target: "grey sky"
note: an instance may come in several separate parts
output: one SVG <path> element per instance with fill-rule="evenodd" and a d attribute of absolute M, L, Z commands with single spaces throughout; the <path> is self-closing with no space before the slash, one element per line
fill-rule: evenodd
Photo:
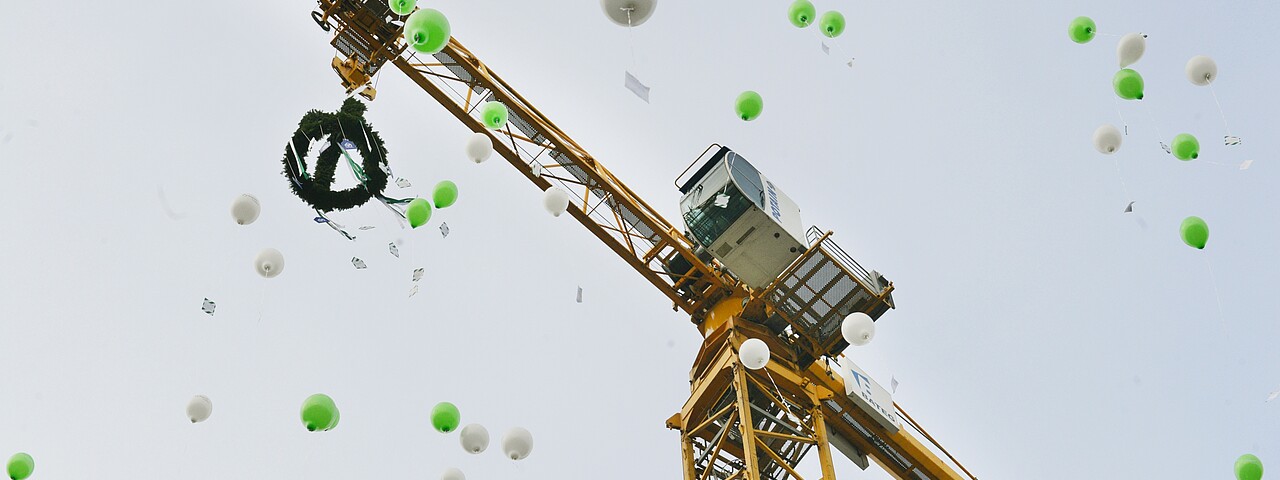
<path fill-rule="evenodd" d="M 440 1 L 426 2 L 448 14 L 456 37 L 671 221 L 679 221 L 673 178 L 711 141 L 726 144 L 747 158 L 800 205 L 806 223 L 833 230 L 844 249 L 894 282 L 898 309 L 882 317 L 874 343 L 846 352 L 883 383 L 900 379 L 896 400 L 981 478 L 1230 478 L 1234 457 L 1248 451 L 1280 466 L 1280 404 L 1263 402 L 1280 384 L 1280 314 L 1276 171 L 1277 6 L 1272 2 L 814 2 L 846 13 L 848 29 L 824 55 L 815 30 L 795 30 L 785 20 L 786 1 L 662 1 L 650 22 L 629 32 L 608 22 L 595 2 Z M 461 199 L 418 231 L 402 231 L 376 203 L 334 218 L 351 226 L 376 225 L 351 243 L 317 223 L 280 176 L 280 152 L 304 111 L 337 108 L 344 97 L 329 64 L 328 36 L 311 23 L 307 1 L 8 3 L 0 28 L 0 140 L 8 182 L 0 200 L 7 222 L 0 327 L 0 457 L 27 450 L 37 461 L 36 478 L 435 478 L 448 466 L 461 467 L 470 478 L 678 478 L 679 436 L 662 425 L 688 396 L 688 370 L 700 338 L 662 296 L 570 218 L 545 215 L 538 191 L 502 161 L 473 165 L 461 155 L 467 130 L 395 70 L 385 71 L 367 118 L 386 140 L 392 167 L 415 186 L 388 193 L 427 195 L 438 180 L 456 181 Z M 1105 33 L 1147 32 L 1147 55 L 1133 67 L 1147 78 L 1147 101 L 1121 104 L 1110 91 L 1116 36 L 1077 46 L 1066 39 L 1066 24 L 1076 15 L 1091 15 Z M 490 451 L 473 457 L 427 424 L 429 406 L 445 399 L 460 406 L 464 423 L 483 423 L 495 438 Z M 1222 146 L 1223 125 L 1209 90 L 1186 82 L 1182 65 L 1195 54 L 1212 55 L 1221 69 L 1215 87 L 1240 146 Z M 331 433 L 307 433 L 296 416 L 304 397 L 328 392 L 342 409 L 342 424 Z M 1130 132 L 1114 159 L 1095 153 L 1088 139 L 1098 124 L 1120 122 L 1118 107 Z M 519 424 L 536 438 L 532 457 L 514 464 L 497 453 L 501 432 Z M 1213 232 L 1205 252 L 1182 246 L 1176 227 L 1187 214 L 1204 217 Z M 1201 159 L 1179 163 L 1156 146 L 1183 131 L 1200 136 Z M 731 101 L 745 88 L 764 95 L 765 114 L 749 124 L 733 118 Z M 241 192 L 261 198 L 262 217 L 248 228 L 232 223 L 228 205 Z M 269 281 L 254 275 L 252 258 L 266 246 L 285 253 L 285 273 Z M 195 427 L 184 420 L 183 406 L 193 394 L 207 394 L 215 405 L 212 419 Z M 653 88 L 649 105 L 621 86 L 627 69 Z M 875 467 L 866 474 L 841 461 L 840 478 L 890 478 Z M 407 299 L 416 267 L 428 270 L 417 295 Z M 204 296 L 220 304 L 213 318 L 199 312 Z M 399 260 L 387 254 L 387 243 L 403 237 Z M 181 221 L 167 216 L 156 189 L 162 192 Z"/>

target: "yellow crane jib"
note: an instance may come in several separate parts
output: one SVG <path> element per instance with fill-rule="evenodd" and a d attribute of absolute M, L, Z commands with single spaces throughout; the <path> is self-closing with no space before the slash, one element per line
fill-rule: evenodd
<path fill-rule="evenodd" d="M 542 191 L 557 185 L 572 194 L 568 213 L 689 316 L 705 338 L 690 372 L 691 396 L 679 412 L 667 420 L 667 427 L 680 431 L 684 479 L 802 480 L 796 466 L 809 452 L 818 452 L 823 480 L 835 480 L 831 447 L 865 469 L 873 461 L 899 479 L 967 479 L 906 431 L 904 424 L 920 432 L 936 448 L 946 452 L 892 401 L 891 395 L 840 354 L 847 345 L 839 331 L 842 318 L 853 312 L 863 312 L 875 319 L 893 307 L 892 284 L 877 272 L 864 269 L 831 240 L 831 232 L 801 228 L 798 206 L 746 159 L 726 147 L 713 144 L 676 179 L 684 230 L 675 227 L 453 37 L 440 53 L 425 56 L 405 47 L 402 17 L 392 13 L 385 0 L 320 0 L 311 18 L 333 38 L 330 43 L 336 52 L 332 65 L 348 94 L 358 90 L 372 101 L 371 79 L 390 62 L 472 131 L 490 136 L 496 151 Z M 747 339 L 760 339 L 768 344 L 772 360 L 761 370 L 747 370 L 736 353 Z M 490 131 L 473 113 L 488 101 L 500 101 L 510 112 L 506 126 Z"/>

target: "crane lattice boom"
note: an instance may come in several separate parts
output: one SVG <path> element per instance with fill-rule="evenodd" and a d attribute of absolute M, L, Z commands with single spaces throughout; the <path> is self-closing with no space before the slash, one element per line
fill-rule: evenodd
<path fill-rule="evenodd" d="M 847 346 L 839 333 L 839 319 L 857 310 L 877 318 L 892 306 L 892 284 L 873 272 L 867 272 L 831 241 L 829 232 L 810 230 L 808 250 L 767 288 L 746 287 L 669 222 L 455 39 L 433 56 L 415 53 L 402 39 L 403 19 L 393 14 L 384 0 L 318 0 L 319 9 L 311 14 L 318 26 L 334 34 L 331 43 L 338 53 L 332 64 L 349 93 L 359 90 L 368 99 L 376 95 L 368 81 L 389 61 L 471 130 L 491 136 L 495 151 L 542 190 L 559 185 L 574 197 L 568 212 L 686 313 L 705 338 L 691 371 L 691 396 L 679 413 L 667 420 L 667 426 L 680 431 L 686 480 L 742 478 L 749 480 L 803 478 L 794 468 L 809 451 L 817 449 L 824 479 L 834 480 L 831 445 L 866 469 L 868 456 L 899 479 L 965 479 L 899 425 L 901 419 L 933 441 L 894 404 L 879 405 L 880 415 L 858 403 L 856 389 L 846 387 L 847 372 L 829 361 Z M 744 369 L 736 353 L 749 337 L 767 341 L 774 358 L 763 370 Z M 486 101 L 501 101 L 509 110 L 509 122 L 500 130 L 489 130 L 472 114 Z"/>

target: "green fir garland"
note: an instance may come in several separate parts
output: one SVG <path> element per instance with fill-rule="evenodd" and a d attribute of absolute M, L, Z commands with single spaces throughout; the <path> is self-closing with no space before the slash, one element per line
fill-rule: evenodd
<path fill-rule="evenodd" d="M 284 173 L 294 194 L 320 212 L 327 212 L 350 209 L 362 205 L 375 196 L 381 196 L 388 184 L 388 177 L 384 169 L 386 162 L 386 149 L 378 133 L 371 128 L 362 116 L 368 107 L 354 98 L 348 98 L 337 113 L 313 110 L 305 114 L 291 140 L 292 149 L 287 144 L 283 159 Z M 364 161 L 355 172 L 362 185 L 334 192 L 331 188 L 339 161 L 345 161 L 341 144 L 343 140 L 351 140 Z M 307 174 L 307 161 L 305 157 L 311 143 L 322 139 L 328 134 L 329 146 L 318 154 L 313 175 Z"/>

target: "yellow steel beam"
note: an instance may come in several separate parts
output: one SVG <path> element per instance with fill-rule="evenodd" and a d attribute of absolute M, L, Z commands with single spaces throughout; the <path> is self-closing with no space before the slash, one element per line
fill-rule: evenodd
<path fill-rule="evenodd" d="M 733 381 L 736 392 L 737 412 L 740 418 L 740 433 L 744 454 L 742 458 L 745 464 L 744 472 L 746 480 L 759 480 L 760 462 L 755 448 L 749 447 L 755 444 L 755 438 L 752 417 L 752 412 L 748 392 L 748 387 L 746 379 L 745 368 L 737 364 L 733 369 Z"/>
<path fill-rule="evenodd" d="M 519 140 L 543 149 L 553 150 L 560 155 L 558 162 L 570 161 L 584 176 L 589 189 L 609 200 L 611 217 L 594 217 L 580 208 L 571 209 L 570 213 L 615 252 L 697 321 L 706 313 L 705 308 L 724 296 L 745 290 L 739 284 L 695 257 L 692 252 L 692 243 L 658 213 L 512 88 L 454 39 L 442 51 L 456 63 L 421 61 L 412 51 L 406 52 L 398 37 L 393 45 L 382 45 L 361 26 L 347 23 L 340 5 L 356 5 L 349 0 L 320 0 L 328 13 L 326 21 L 336 24 L 340 32 L 359 37 L 378 52 L 396 52 L 393 63 L 415 83 L 473 131 L 499 137 L 494 149 L 543 190 L 552 185 L 531 170 L 514 143 Z M 470 115 L 471 93 L 478 88 L 483 88 L 504 104 L 513 116 L 526 122 L 538 134 L 527 136 L 514 132 L 509 127 L 504 131 L 492 132 Z M 655 250 L 666 250 L 683 257 L 698 275 L 695 283 L 682 294 L 662 271 L 666 265 L 648 266 L 657 256 Z M 444 85 L 437 82 L 455 81 L 468 85 L 466 97 L 452 98 Z M 638 223 L 654 233 L 651 237 L 638 237 L 633 230 Z M 636 238 L 643 238 L 652 245 L 636 246 Z M 459 69 L 470 78 L 461 78 L 454 69 Z M 629 213 L 625 220 L 619 213 L 624 209 Z M 545 140 L 536 141 L 528 137 L 540 137 Z"/>
<path fill-rule="evenodd" d="M 830 450 L 830 443 L 827 435 L 825 417 L 820 406 L 813 409 L 812 414 L 816 440 L 822 472 L 822 476 L 820 480 L 835 480 L 835 476 L 834 467 Z M 821 404 L 815 401 L 816 406 Z"/>
<path fill-rule="evenodd" d="M 843 377 L 815 361 L 804 374 L 816 384 L 836 393 L 830 400 L 838 404 L 842 410 L 838 413 L 823 401 L 822 406 L 825 417 L 835 419 L 840 418 L 842 413 L 848 413 L 866 431 L 871 433 L 877 441 L 905 458 L 909 465 L 905 467 L 856 430 L 845 426 L 843 421 L 834 421 L 830 423 L 841 435 L 861 451 L 867 453 L 887 471 L 900 479 L 915 479 L 910 472 L 914 469 L 918 469 L 930 478 L 940 480 L 962 480 L 974 478 L 955 471 L 940 458 L 911 435 L 904 428 L 894 432 L 888 432 L 844 394 L 845 388 Z"/>
<path fill-rule="evenodd" d="M 688 429 L 695 408 L 718 399 L 713 397 L 731 386 L 736 390 L 735 408 L 744 445 L 753 445 L 759 441 L 752 426 L 747 371 L 737 366 L 736 347 L 742 340 L 732 331 L 742 329 L 776 346 L 794 345 L 795 338 L 777 337 L 747 323 L 734 324 L 746 305 L 760 299 L 746 296 L 749 291 L 733 279 L 722 274 L 714 263 L 701 262 L 692 252 L 692 243 L 663 217 L 456 40 L 452 38 L 442 52 L 455 62 L 424 62 L 408 50 L 398 35 L 382 43 L 366 28 L 386 34 L 388 24 L 372 25 L 351 22 L 367 4 L 356 0 L 318 0 L 323 10 L 312 17 L 324 27 L 337 26 L 337 32 L 354 36 L 369 46 L 368 56 L 373 70 L 389 58 L 401 71 L 471 130 L 494 137 L 494 150 L 542 190 L 552 184 L 532 168 L 540 155 L 551 149 L 583 173 L 587 189 L 609 205 L 612 216 L 596 215 L 582 207 L 569 208 L 569 213 L 690 316 L 704 334 L 705 342 L 691 373 L 691 399 L 669 423 Z M 798 399 L 807 390 L 819 407 L 811 419 L 823 459 L 824 480 L 832 480 L 824 418 L 838 419 L 847 412 L 871 438 L 837 420 L 830 423 L 837 432 L 899 479 L 907 479 L 917 469 L 931 478 L 941 480 L 963 478 L 906 431 L 888 433 L 844 395 L 844 380 L 817 362 L 802 369 L 781 355 L 766 368 Z M 536 134 L 527 136 L 514 133 L 509 125 L 504 131 L 491 131 L 471 115 L 472 93 L 482 88 L 507 106 L 513 116 L 526 121 Z M 759 461 L 755 448 L 745 448 L 733 453 L 746 461 L 748 468 L 730 477 L 759 480 Z M 679 255 L 693 268 L 675 281 L 663 272 L 665 265 L 653 265 Z M 454 99 L 445 89 L 452 81 L 467 84 L 467 94 Z M 704 438 L 706 431 L 683 431 L 685 456 L 691 453 L 693 436 Z M 654 232 L 653 237 L 635 235 L 632 221 Z M 518 141 L 542 150 L 535 156 L 524 151 Z M 735 447 L 721 438 L 716 449 Z M 908 465 L 886 453 L 885 449 L 898 453 Z M 692 477 L 693 464 L 686 464 L 686 478 Z M 635 218 L 623 219 L 620 213 L 624 209 Z M 643 239 L 650 245 L 635 245 L 636 239 Z M 835 402 L 840 410 L 829 407 L 827 401 Z"/>

